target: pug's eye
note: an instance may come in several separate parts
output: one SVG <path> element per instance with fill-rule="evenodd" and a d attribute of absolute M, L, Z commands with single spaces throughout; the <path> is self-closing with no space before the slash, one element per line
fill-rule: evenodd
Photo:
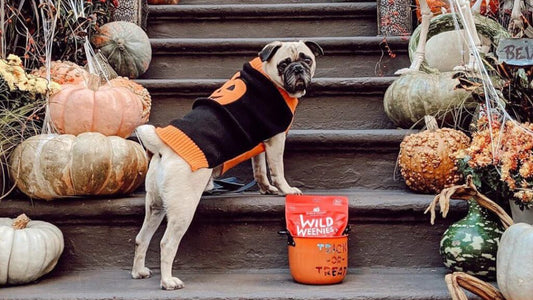
<path fill-rule="evenodd" d="M 308 58 L 306 58 L 302 61 L 305 63 L 309 66 L 311 66 L 313 62 L 312 59 Z"/>
<path fill-rule="evenodd" d="M 278 64 L 278 68 L 281 70 L 283 70 L 289 65 L 285 62 L 280 62 L 282 63 Z"/>

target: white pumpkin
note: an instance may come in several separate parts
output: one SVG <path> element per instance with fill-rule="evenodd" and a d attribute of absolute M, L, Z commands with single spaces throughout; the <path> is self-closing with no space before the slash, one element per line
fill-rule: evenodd
<path fill-rule="evenodd" d="M 55 267 L 64 248 L 64 241 L 62 232 L 55 226 L 50 223 L 42 221 L 31 221 L 26 215 L 22 214 L 14 220 L 9 218 L 0 218 L 0 285 L 9 284 L 22 284 L 31 282 L 48 273 Z"/>
<path fill-rule="evenodd" d="M 506 299 L 513 300 L 531 300 L 533 293 L 533 226 L 525 223 L 518 223 L 509 227 L 504 233 L 501 238 L 497 254 L 497 280 L 499 288 Z"/>

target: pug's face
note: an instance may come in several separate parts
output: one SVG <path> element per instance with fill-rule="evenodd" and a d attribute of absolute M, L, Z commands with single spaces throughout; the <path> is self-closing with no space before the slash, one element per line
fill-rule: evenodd
<path fill-rule="evenodd" d="M 304 96 L 315 72 L 316 66 L 316 57 L 323 54 L 323 50 L 317 43 L 308 41 L 288 42 L 281 42 L 277 41 L 268 44 L 258 53 L 263 63 L 263 69 L 273 82 L 284 89 L 290 96 L 298 98 Z"/>

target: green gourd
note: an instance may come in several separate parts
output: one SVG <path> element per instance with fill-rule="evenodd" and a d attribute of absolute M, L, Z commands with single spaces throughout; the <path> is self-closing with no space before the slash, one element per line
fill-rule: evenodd
<path fill-rule="evenodd" d="M 91 41 L 94 47 L 100 50 L 102 54 L 107 60 L 110 66 L 115 70 L 118 75 L 132 79 L 136 78 L 146 72 L 150 64 L 152 56 L 152 51 L 150 41 L 147 35 L 140 27 L 133 23 L 124 21 L 116 21 L 107 23 L 100 27 L 97 33 L 92 37 Z"/>
<path fill-rule="evenodd" d="M 444 265 L 452 271 L 461 271 L 471 275 L 482 277 L 488 280 L 494 280 L 496 277 L 496 260 L 499 241 L 504 231 L 498 220 L 484 208 L 480 207 L 476 200 L 472 199 L 468 201 L 469 207 L 467 215 L 462 219 L 453 224 L 444 232 L 440 245 L 440 253 L 443 259 Z"/>

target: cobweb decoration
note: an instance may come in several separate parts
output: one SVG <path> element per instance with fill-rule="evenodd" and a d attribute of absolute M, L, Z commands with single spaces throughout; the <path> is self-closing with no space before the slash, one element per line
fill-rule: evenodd
<path fill-rule="evenodd" d="M 463 10 L 459 9 L 461 0 L 450 0 L 450 7 L 454 15 L 454 22 L 458 31 L 460 21 L 465 31 L 465 35 L 469 50 L 473 56 L 477 75 L 481 79 L 485 98 L 484 100 L 484 104 L 480 113 L 488 118 L 489 128 L 492 128 L 492 120 L 499 120 L 503 125 L 509 120 L 533 137 L 533 132 L 514 119 L 507 111 L 505 107 L 505 101 L 499 97 L 498 92 L 494 86 L 487 70 L 484 65 L 479 51 L 474 42 L 473 34 L 468 26 L 465 25 L 465 18 Z M 498 142 L 493 140 L 493 150 L 499 145 Z"/>
<path fill-rule="evenodd" d="M 492 159 L 492 165 L 497 166 L 496 170 L 500 176 L 500 180 L 505 182 L 509 187 L 511 195 L 520 206 L 521 208 L 525 205 L 517 199 L 522 199 L 530 204 L 533 199 L 533 192 L 531 180 L 533 176 L 532 156 L 530 147 L 533 142 L 533 126 L 528 123 L 521 123 L 514 119 L 506 109 L 505 104 L 506 100 L 501 98 L 490 77 L 479 51 L 474 42 L 473 34 L 468 26 L 466 26 L 464 11 L 459 8 L 462 0 L 450 0 L 450 6 L 457 19 L 456 29 L 458 29 L 458 22 L 462 22 L 465 33 L 466 42 L 474 60 L 474 75 L 480 79 L 484 93 L 484 102 L 480 108 L 480 117 L 487 121 L 490 139 L 490 143 Z"/>

